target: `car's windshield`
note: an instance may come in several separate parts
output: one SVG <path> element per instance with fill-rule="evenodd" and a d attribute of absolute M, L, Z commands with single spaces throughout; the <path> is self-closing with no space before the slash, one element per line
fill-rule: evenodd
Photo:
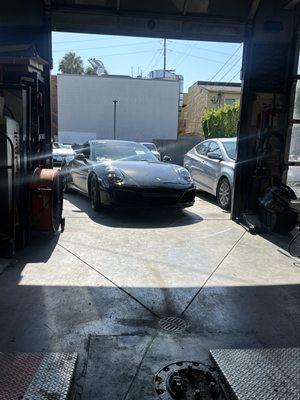
<path fill-rule="evenodd" d="M 222 143 L 229 158 L 236 160 L 236 141 L 227 141 Z"/>
<path fill-rule="evenodd" d="M 91 143 L 91 159 L 98 162 L 113 161 L 117 160 L 132 161 L 157 161 L 156 157 L 146 148 L 142 145 L 137 143 L 121 142 L 115 142 L 111 142 Z"/>
<path fill-rule="evenodd" d="M 60 142 L 53 142 L 52 146 L 54 148 L 52 149 L 56 149 L 65 148 L 72 149 L 72 146 L 68 144 L 58 143 Z"/>
<path fill-rule="evenodd" d="M 155 145 L 156 144 L 150 143 L 141 143 L 151 151 L 156 151 L 157 149 Z"/>
<path fill-rule="evenodd" d="M 60 143 L 54 142 L 52 145 L 53 148 L 56 149 L 62 148 L 62 144 Z"/>

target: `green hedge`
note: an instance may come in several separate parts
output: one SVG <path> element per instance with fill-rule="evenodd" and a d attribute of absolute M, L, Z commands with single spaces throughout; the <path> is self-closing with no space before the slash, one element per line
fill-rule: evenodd
<path fill-rule="evenodd" d="M 239 117 L 239 113 L 240 107 L 239 102 L 234 103 L 236 104 L 231 105 L 227 105 L 223 107 L 216 109 L 210 110 L 205 113 L 202 118 L 202 124 L 204 133 L 206 138 L 228 137 L 232 137 L 236 136 Z"/>

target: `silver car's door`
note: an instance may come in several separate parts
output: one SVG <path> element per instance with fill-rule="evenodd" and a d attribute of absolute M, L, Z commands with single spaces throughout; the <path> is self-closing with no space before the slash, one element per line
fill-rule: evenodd
<path fill-rule="evenodd" d="M 203 177 L 205 165 L 206 155 L 209 143 L 209 141 L 204 141 L 198 145 L 194 148 L 191 155 L 191 159 L 189 165 L 189 170 L 192 178 L 197 188 L 205 190 L 206 186 L 203 180 Z"/>
<path fill-rule="evenodd" d="M 82 161 L 82 162 L 79 169 L 77 171 L 77 185 L 80 190 L 85 193 L 88 194 L 88 177 L 91 167 L 93 163 L 88 159 L 86 157 L 86 159 Z"/>
<path fill-rule="evenodd" d="M 222 163 L 221 159 L 214 159 L 210 158 L 207 156 L 204 173 L 205 173 L 205 181 L 208 188 L 212 191 L 213 191 L 216 186 L 216 182 L 220 174 Z M 218 143 L 212 140 L 209 145 L 208 148 L 207 154 L 209 153 L 213 153 L 221 158 L 222 158 L 222 153 Z"/>
<path fill-rule="evenodd" d="M 86 165 L 83 159 L 82 159 L 77 156 L 76 155 L 73 161 L 72 160 L 71 171 L 71 177 L 73 184 L 77 189 L 82 190 L 81 185 L 81 172 L 82 170 L 85 166 Z"/>

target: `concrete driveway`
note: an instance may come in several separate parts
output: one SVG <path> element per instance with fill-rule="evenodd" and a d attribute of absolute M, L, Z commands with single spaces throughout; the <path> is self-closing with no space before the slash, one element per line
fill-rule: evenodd
<path fill-rule="evenodd" d="M 252 236 L 241 227 L 230 220 L 228 214 L 217 207 L 213 198 L 204 195 L 198 197 L 194 206 L 183 211 L 166 210 L 157 212 L 137 210 L 96 213 L 92 211 L 87 199 L 77 194 L 70 194 L 65 197 L 64 212 L 66 219 L 66 231 L 52 240 L 36 235 L 32 245 L 22 252 L 0 276 L 0 351 L 77 351 L 79 355 L 76 383 L 80 399 L 135 400 L 156 398 L 153 386 L 153 375 L 163 366 L 175 360 L 188 359 L 211 363 L 208 350 L 214 348 L 241 348 L 296 347 L 300 345 L 300 270 L 293 260 L 280 251 L 286 244 L 285 238 Z M 166 331 L 159 326 L 162 317 L 180 317 L 187 326 L 176 333 Z"/>

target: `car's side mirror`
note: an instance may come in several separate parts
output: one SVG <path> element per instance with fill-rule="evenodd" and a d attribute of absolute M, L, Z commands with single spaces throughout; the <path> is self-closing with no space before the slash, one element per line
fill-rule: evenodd
<path fill-rule="evenodd" d="M 86 158 L 85 157 L 83 153 L 79 153 L 75 155 L 75 159 L 81 161 L 85 161 Z"/>
<path fill-rule="evenodd" d="M 207 155 L 208 158 L 216 160 L 222 161 L 223 158 L 222 157 L 218 152 L 208 152 Z"/>
<path fill-rule="evenodd" d="M 163 162 L 167 163 L 171 162 L 171 157 L 166 155 L 163 157 Z"/>

